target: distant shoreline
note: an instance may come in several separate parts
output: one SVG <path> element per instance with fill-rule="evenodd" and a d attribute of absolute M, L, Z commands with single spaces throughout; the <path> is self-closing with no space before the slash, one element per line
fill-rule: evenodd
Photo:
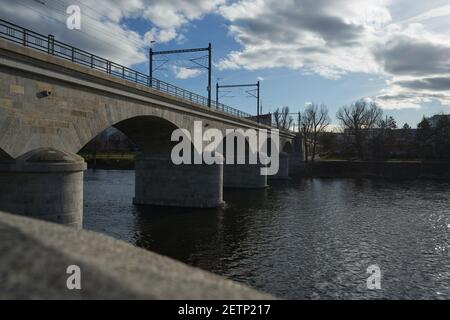
<path fill-rule="evenodd" d="M 291 164 L 291 175 L 304 178 L 361 178 L 384 179 L 421 179 L 450 180 L 450 162 L 439 162 L 415 160 L 375 161 L 326 160 L 325 161 L 318 161 L 313 163 Z M 110 170 L 134 170 L 135 166 L 134 159 L 134 154 L 128 153 L 122 154 L 98 154 L 95 159 L 90 155 L 84 155 L 84 157 L 89 169 Z"/>
<path fill-rule="evenodd" d="M 296 173 L 302 177 L 325 178 L 366 178 L 399 179 L 423 179 L 450 180 L 450 162 L 408 161 L 387 161 L 383 162 L 371 161 L 318 161 L 313 164 L 309 163 L 296 166 Z"/>
<path fill-rule="evenodd" d="M 135 155 L 132 153 L 98 153 L 95 157 L 91 154 L 80 154 L 85 160 L 89 169 L 112 170 L 135 170 L 135 160 L 134 162 Z"/>

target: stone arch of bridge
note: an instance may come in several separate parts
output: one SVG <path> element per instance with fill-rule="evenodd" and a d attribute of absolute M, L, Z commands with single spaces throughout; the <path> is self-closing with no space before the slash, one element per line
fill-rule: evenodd
<path fill-rule="evenodd" d="M 111 128 L 115 128 L 125 135 L 137 148 L 139 152 L 149 156 L 169 157 L 172 147 L 177 143 L 171 141 L 171 138 L 173 131 L 179 128 L 175 123 L 161 117 L 145 115 L 140 116 L 136 116 L 117 122 L 97 133 L 98 130 L 93 133 L 89 140 L 78 152 L 97 139 L 101 135 Z"/>
<path fill-rule="evenodd" d="M 292 154 L 293 152 L 293 146 L 291 142 L 290 141 L 286 141 L 288 142 L 285 142 L 283 146 L 282 151 L 288 154 Z"/>

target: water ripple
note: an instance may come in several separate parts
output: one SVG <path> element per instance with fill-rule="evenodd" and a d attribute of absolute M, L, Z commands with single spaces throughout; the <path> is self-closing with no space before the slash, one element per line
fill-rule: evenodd
<path fill-rule="evenodd" d="M 152 208 L 136 208 L 131 203 L 134 190 L 134 172 L 124 171 L 88 171 L 85 181 L 85 228 L 106 233 L 137 245 L 169 256 L 285 298 L 306 299 L 450 299 L 450 183 L 425 181 L 405 182 L 358 180 L 310 180 L 294 181 L 262 191 L 237 191 L 224 193 L 228 205 L 223 209 L 211 210 L 167 210 Z M 382 269 L 382 290 L 373 291 L 367 289 L 367 267 L 376 264 Z"/>

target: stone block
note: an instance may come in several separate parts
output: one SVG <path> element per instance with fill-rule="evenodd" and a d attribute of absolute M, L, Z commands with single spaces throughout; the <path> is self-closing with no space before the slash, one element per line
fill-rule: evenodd
<path fill-rule="evenodd" d="M 19 85 L 15 85 L 11 84 L 10 87 L 10 93 L 14 95 L 24 95 L 25 93 L 25 89 L 24 87 Z"/>

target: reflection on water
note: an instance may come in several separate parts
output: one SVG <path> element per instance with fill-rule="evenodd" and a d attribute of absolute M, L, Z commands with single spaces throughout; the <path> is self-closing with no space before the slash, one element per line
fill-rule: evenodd
<path fill-rule="evenodd" d="M 134 190 L 134 171 L 103 171 L 87 171 L 85 179 L 85 201 L 84 222 L 85 228 L 101 232 L 249 285 L 284 298 L 302 299 L 317 298 L 325 299 L 412 298 L 450 298 L 450 183 L 429 181 L 397 182 L 381 180 L 294 180 L 274 185 L 269 190 L 247 191 L 226 191 L 225 196 L 228 205 L 223 209 L 205 210 L 166 209 L 145 207 L 138 208 L 132 205 Z M 366 285 L 368 266 L 377 264 L 382 270 L 382 291 L 369 291 Z"/>

